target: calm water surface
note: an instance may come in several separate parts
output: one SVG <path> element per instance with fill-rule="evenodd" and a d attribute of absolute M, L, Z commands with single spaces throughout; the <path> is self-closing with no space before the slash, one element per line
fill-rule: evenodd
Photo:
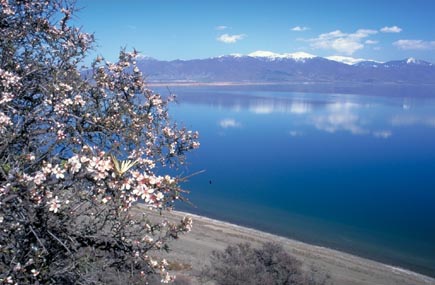
<path fill-rule="evenodd" d="M 202 148 L 189 156 L 189 167 L 185 174 L 205 169 L 205 173 L 195 176 L 185 185 L 192 193 L 188 196 L 197 208 L 180 205 L 180 209 L 247 226 L 308 242 L 341 250 L 420 272 L 435 277 L 435 97 L 422 94 L 414 96 L 408 89 L 406 95 L 356 95 L 247 90 L 214 87 L 210 88 L 174 88 L 180 103 L 171 110 L 175 119 L 184 123 L 188 128 L 200 130 Z"/>

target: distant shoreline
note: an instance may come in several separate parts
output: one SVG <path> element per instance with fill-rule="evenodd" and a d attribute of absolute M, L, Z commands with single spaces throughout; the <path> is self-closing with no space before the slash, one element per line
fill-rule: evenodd
<path fill-rule="evenodd" d="M 310 93 L 343 94 L 347 94 L 371 96 L 406 97 L 431 97 L 435 96 L 435 84 L 406 84 L 393 82 L 375 83 L 351 82 L 262 82 L 232 82 L 228 81 L 218 82 L 179 82 L 170 81 L 166 82 L 150 82 L 147 84 L 149 88 L 202 88 L 245 88 L 249 90 L 279 91 L 286 92 Z"/>
<path fill-rule="evenodd" d="M 430 87 L 434 87 L 435 84 L 412 84 L 397 82 L 381 82 L 375 83 L 353 82 L 341 81 L 327 82 L 317 81 L 295 82 L 291 82 L 287 81 L 283 82 L 254 82 L 256 81 L 248 82 L 250 81 L 242 82 L 225 81 L 211 82 L 188 82 L 180 81 L 154 82 L 150 81 L 147 85 L 151 87 L 178 86 L 194 87 L 195 86 L 330 86 L 353 87 L 361 87 L 365 86 L 380 87 L 396 87 L 411 86 Z"/>
<path fill-rule="evenodd" d="M 227 245 L 250 241 L 255 246 L 268 241 L 282 244 L 284 248 L 302 262 L 304 270 L 309 271 L 314 269 L 315 275 L 320 279 L 326 275 L 333 284 L 344 285 L 393 284 L 397 285 L 424 284 L 435 285 L 435 279 L 428 276 L 398 267 L 382 263 L 325 247 L 313 245 L 250 228 L 185 212 L 173 211 L 163 214 L 172 220 L 177 220 L 186 215 L 193 217 L 193 230 L 170 244 L 171 250 L 168 259 L 190 265 L 192 269 L 187 272 L 178 272 L 181 274 L 195 276 L 197 269 L 204 265 L 213 250 L 223 250 Z"/>
<path fill-rule="evenodd" d="M 282 84 L 285 85 L 296 85 L 298 84 L 286 83 L 281 83 L 261 82 L 151 82 L 147 85 L 151 87 L 180 86 L 192 87 L 199 86 L 254 86 L 265 85 L 263 86 L 272 85 Z M 304 84 L 302 83 L 297 83 L 300 84 Z"/>

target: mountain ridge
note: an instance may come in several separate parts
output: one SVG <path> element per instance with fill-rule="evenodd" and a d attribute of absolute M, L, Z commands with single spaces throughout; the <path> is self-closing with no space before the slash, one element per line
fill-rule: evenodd
<path fill-rule="evenodd" d="M 246 82 L 283 83 L 287 82 L 298 83 L 316 82 L 327 83 L 341 82 L 354 83 L 364 83 L 427 84 L 435 84 L 435 64 L 413 58 L 384 62 L 346 57 L 321 57 L 303 52 L 278 54 L 266 51 L 257 51 L 247 55 L 233 54 L 216 57 L 201 59 L 163 61 L 147 57 L 138 60 L 138 66 L 150 82 L 171 82 L 180 81 L 205 83 L 210 82 Z"/>

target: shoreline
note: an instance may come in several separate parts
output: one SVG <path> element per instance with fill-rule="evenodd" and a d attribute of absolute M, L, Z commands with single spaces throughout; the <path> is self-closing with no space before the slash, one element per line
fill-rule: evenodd
<path fill-rule="evenodd" d="M 247 227 L 186 212 L 176 211 L 163 213 L 168 219 L 177 220 L 184 216 L 190 216 L 193 220 L 193 231 L 179 237 L 179 239 L 169 244 L 171 250 L 167 258 L 184 265 L 188 269 L 173 273 L 187 276 L 193 279 L 193 284 L 200 284 L 196 277 L 200 269 L 208 259 L 212 250 L 223 250 L 227 245 L 245 242 L 258 246 L 267 241 L 276 242 L 282 245 L 291 254 L 302 262 L 302 270 L 314 275 L 319 280 L 325 280 L 333 284 L 343 285 L 394 284 L 412 285 L 425 284 L 435 285 L 435 279 L 431 277 L 406 269 L 361 257 L 325 247 L 310 244 Z"/>
<path fill-rule="evenodd" d="M 326 81 L 301 81 L 303 82 L 295 81 L 296 82 L 290 81 L 273 81 L 269 82 L 263 81 L 213 81 L 209 82 L 193 81 L 151 81 L 146 84 L 150 87 L 171 87 L 175 86 L 182 87 L 195 87 L 208 86 L 212 87 L 227 86 L 292 86 L 325 86 L 352 87 L 364 87 L 368 86 L 381 87 L 393 87 L 414 86 L 431 87 L 435 86 L 435 84 L 430 83 L 424 84 L 411 83 L 391 82 L 377 82 L 373 83 L 361 82 L 336 81 L 332 82 Z"/>

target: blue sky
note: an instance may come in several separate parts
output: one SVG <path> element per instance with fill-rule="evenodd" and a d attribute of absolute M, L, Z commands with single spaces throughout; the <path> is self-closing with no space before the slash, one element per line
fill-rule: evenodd
<path fill-rule="evenodd" d="M 163 60 L 205 58 L 234 53 L 246 54 L 259 50 L 271 51 L 277 53 L 290 53 L 302 51 L 321 56 L 331 56 L 336 55 L 385 61 L 413 57 L 435 63 L 435 1 L 431 0 L 346 0 L 302 0 L 296 1 L 286 0 L 221 0 L 217 1 L 193 0 L 78 0 L 77 6 L 83 8 L 75 17 L 76 25 L 82 26 L 85 31 L 95 33 L 98 46 L 95 50 L 109 60 L 115 60 L 120 47 L 135 48 L 145 55 Z"/>

